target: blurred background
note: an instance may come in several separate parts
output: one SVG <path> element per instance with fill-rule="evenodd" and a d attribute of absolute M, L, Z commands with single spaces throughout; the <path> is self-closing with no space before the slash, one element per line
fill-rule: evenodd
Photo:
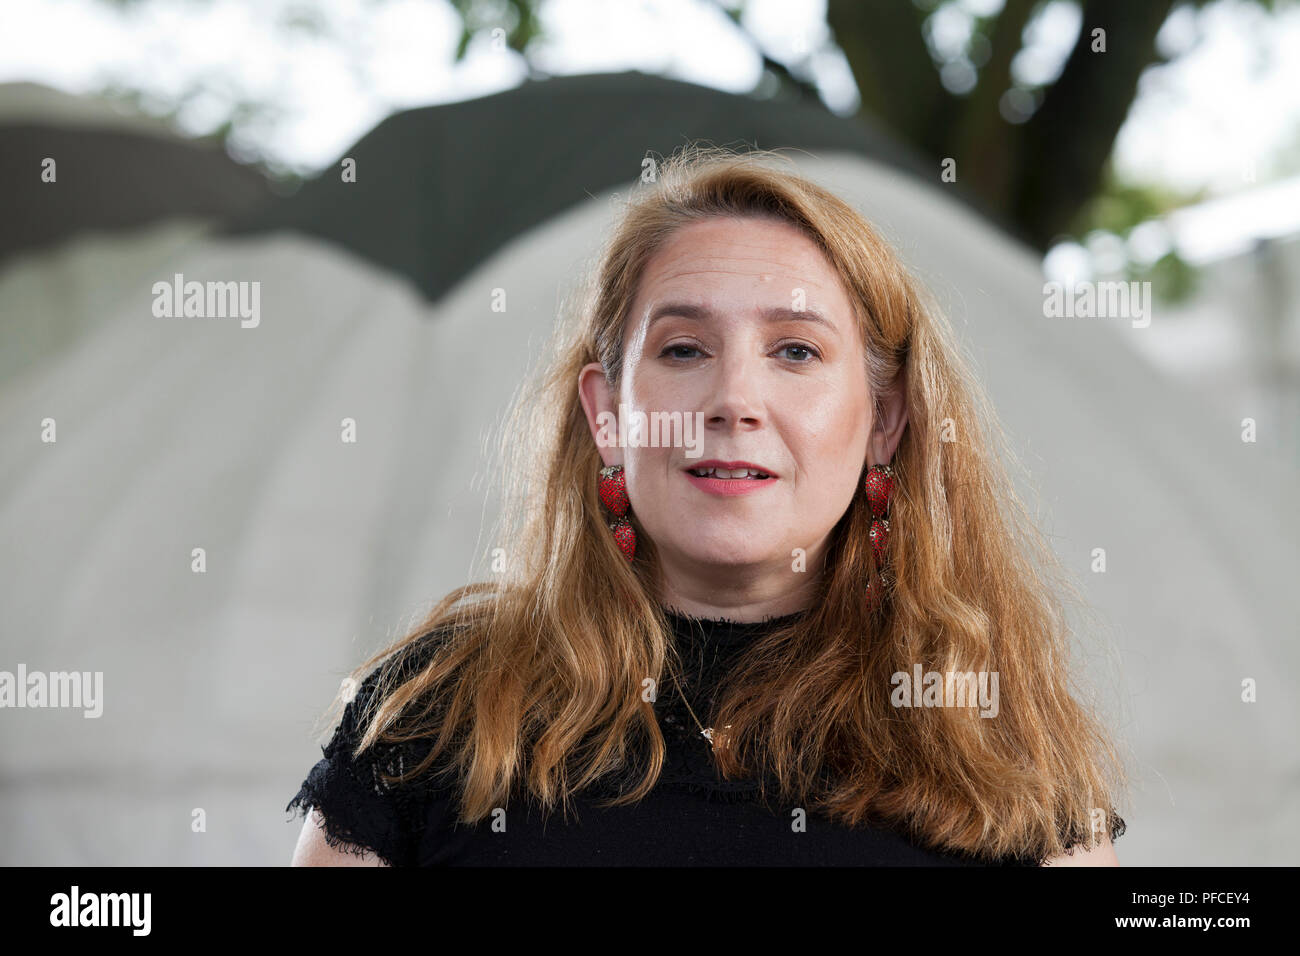
<path fill-rule="evenodd" d="M 484 566 L 495 508 L 484 487 L 483 447 L 624 198 L 655 160 L 690 142 L 786 149 L 804 173 L 836 191 L 877 226 L 949 314 L 1026 469 L 1016 479 L 1096 615 L 1078 622 L 1077 667 L 1126 750 L 1134 786 L 1117 852 L 1123 864 L 1275 865 L 1300 863 L 1300 756 L 1296 749 L 1300 443 L 1300 4 L 1285 2 L 1154 0 L 622 0 L 30 0 L 0 12 L 0 671 L 103 672 L 102 716 L 67 708 L 0 709 L 0 864 L 286 864 L 300 826 L 282 811 L 320 751 L 325 713 L 344 675 Z M 1149 282 L 1149 321 L 1052 313 L 1045 283 Z M 256 283 L 257 319 L 157 315 L 156 282 Z"/>

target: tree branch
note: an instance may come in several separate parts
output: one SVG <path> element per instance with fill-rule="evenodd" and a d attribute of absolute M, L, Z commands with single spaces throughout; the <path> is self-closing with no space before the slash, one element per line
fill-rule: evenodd
<path fill-rule="evenodd" d="M 1023 33 L 1038 0 L 1007 0 L 1002 11 L 996 17 L 989 35 L 990 57 L 980 70 L 976 87 L 966 99 L 965 108 L 950 136 L 945 154 L 958 158 L 959 179 L 967 188 L 981 196 L 995 208 L 1006 209 L 1011 206 L 1017 170 L 1021 128 L 1006 121 L 1001 112 L 1001 98 L 1011 85 L 1011 63 L 1023 44 Z"/>
<path fill-rule="evenodd" d="M 1034 242 L 1044 249 L 1055 237 L 1069 230 L 1079 210 L 1098 190 L 1115 138 L 1134 100 L 1141 71 L 1158 59 L 1154 40 L 1175 0 L 1085 0 L 1079 37 L 1058 80 L 1047 89 L 1043 102 L 1023 128 L 1020 171 L 1015 180 L 1019 188 L 1012 212 Z M 1092 30 L 1105 29 L 1106 52 L 1092 53 Z"/>
<path fill-rule="evenodd" d="M 860 0 L 828 0 L 826 19 L 836 42 L 846 57 L 856 82 L 863 108 L 903 140 L 937 156 L 941 145 L 933 140 L 928 121 L 949 94 L 943 89 L 921 31 L 922 15 L 909 0 L 889 0 L 879 3 L 864 3 Z"/>

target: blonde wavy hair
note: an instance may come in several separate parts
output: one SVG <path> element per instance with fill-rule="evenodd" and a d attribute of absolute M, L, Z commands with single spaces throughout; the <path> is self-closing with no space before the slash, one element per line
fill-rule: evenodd
<path fill-rule="evenodd" d="M 826 567 L 807 612 L 748 647 L 723 682 L 712 726 L 732 725 L 717 762 L 725 776 L 774 780 L 782 800 L 797 800 L 846 825 L 892 826 L 933 849 L 985 858 L 1054 856 L 1095 838 L 1098 809 L 1116 836 L 1124 827 L 1111 802 L 1124 777 L 1120 762 L 1100 723 L 1071 688 L 1065 598 L 1078 596 L 1013 490 L 1006 468 L 1014 459 L 945 322 L 883 239 L 853 207 L 795 172 L 790 161 L 777 153 L 690 146 L 661 162 L 653 182 L 639 183 L 556 330 L 551 349 L 513 404 L 500 441 L 501 521 L 493 543 L 504 550 L 504 572 L 452 591 L 408 634 L 358 667 L 354 678 L 420 644 L 432 655 L 413 675 L 385 667 L 355 755 L 380 742 L 432 741 L 427 759 L 392 783 L 410 782 L 441 759 L 460 787 L 460 820 L 477 822 L 525 788 L 548 811 L 599 780 L 633 779 L 612 804 L 636 803 L 655 786 L 666 748 L 643 684 L 680 671 L 680 659 L 659 599 L 660 575 L 654 544 L 635 521 L 639 552 L 630 563 L 613 542 L 597 497 L 598 451 L 578 397 L 579 370 L 597 360 L 615 388 L 622 370 L 624 321 L 648 261 L 680 227 L 712 217 L 767 217 L 794 224 L 820 247 L 855 303 L 872 396 L 902 383 L 908 420 L 893 461 L 897 482 L 891 505 L 891 589 L 869 610 L 863 592 L 876 569 L 868 536 L 870 513 L 861 487 L 832 532 Z M 891 704 L 891 674 L 924 671 L 996 671 L 1000 682 L 1000 713 L 983 719 L 970 707 L 897 708 Z"/>

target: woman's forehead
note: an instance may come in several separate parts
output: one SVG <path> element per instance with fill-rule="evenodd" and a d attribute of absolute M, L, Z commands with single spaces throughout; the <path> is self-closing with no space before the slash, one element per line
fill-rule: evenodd
<path fill-rule="evenodd" d="M 681 227 L 668 238 L 647 263 L 643 280 L 668 280 L 678 276 L 709 272 L 775 276 L 784 274 L 790 278 L 835 276 L 835 270 L 812 239 L 791 223 L 764 219 L 711 219 Z"/>
<path fill-rule="evenodd" d="M 840 276 L 811 239 L 791 224 L 760 220 L 711 220 L 681 228 L 649 261 L 638 287 L 632 318 L 647 324 L 655 319 L 666 303 L 685 303 L 703 311 L 752 307 L 757 313 L 781 308 L 799 310 L 812 307 L 810 300 L 816 300 L 822 312 L 847 313 L 849 302 Z"/>

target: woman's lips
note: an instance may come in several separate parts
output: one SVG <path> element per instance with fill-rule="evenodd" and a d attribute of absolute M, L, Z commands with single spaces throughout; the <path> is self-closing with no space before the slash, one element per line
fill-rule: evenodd
<path fill-rule="evenodd" d="M 778 479 L 772 477 L 764 478 L 741 478 L 727 479 L 712 477 L 701 477 L 693 474 L 687 469 L 683 473 L 690 482 L 701 490 L 707 493 L 724 496 L 730 496 L 752 494 L 776 483 Z"/>

